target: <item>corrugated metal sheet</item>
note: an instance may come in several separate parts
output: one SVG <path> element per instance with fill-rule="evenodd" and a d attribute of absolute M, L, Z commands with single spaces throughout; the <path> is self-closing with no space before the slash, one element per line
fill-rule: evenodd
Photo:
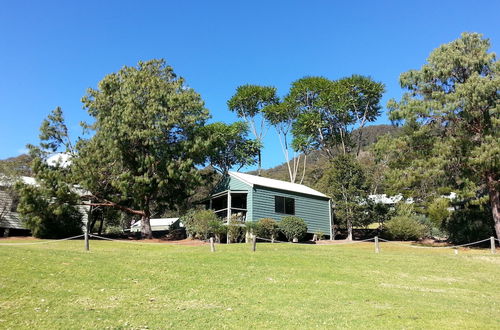
<path fill-rule="evenodd" d="M 229 176 L 236 178 L 240 181 L 252 186 L 256 185 L 264 187 L 278 189 L 293 192 L 310 195 L 323 197 L 328 198 L 327 196 L 322 193 L 304 185 L 283 181 L 279 180 L 271 179 L 253 175 L 243 173 L 235 172 L 229 172 Z"/>

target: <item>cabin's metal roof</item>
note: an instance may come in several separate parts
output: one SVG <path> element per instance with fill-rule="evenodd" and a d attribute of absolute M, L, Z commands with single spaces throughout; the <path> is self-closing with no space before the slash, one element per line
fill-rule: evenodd
<path fill-rule="evenodd" d="M 258 176 L 237 172 L 229 172 L 229 175 L 251 186 L 255 185 L 265 187 L 277 189 L 287 191 L 316 196 L 327 198 L 330 198 L 322 193 L 318 191 L 304 185 L 274 179 L 266 178 Z"/>

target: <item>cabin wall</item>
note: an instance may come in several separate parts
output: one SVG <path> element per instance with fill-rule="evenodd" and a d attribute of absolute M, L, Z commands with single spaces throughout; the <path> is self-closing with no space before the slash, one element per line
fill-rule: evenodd
<path fill-rule="evenodd" d="M 257 221 L 262 218 L 272 218 L 279 221 L 284 217 L 289 215 L 275 212 L 275 196 L 281 196 L 295 199 L 295 216 L 304 219 L 308 227 L 308 233 L 312 233 L 320 231 L 327 235 L 330 233 L 330 221 L 329 204 L 328 199 L 320 197 L 285 191 L 264 187 L 255 186 L 252 190 L 252 198 L 248 198 L 249 210 L 253 210 L 252 217 L 248 217 L 249 221 Z"/>

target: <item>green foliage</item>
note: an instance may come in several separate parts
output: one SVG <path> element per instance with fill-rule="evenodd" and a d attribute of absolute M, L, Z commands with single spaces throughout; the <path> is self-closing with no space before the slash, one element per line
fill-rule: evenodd
<path fill-rule="evenodd" d="M 224 225 L 221 219 L 213 219 L 209 221 L 208 225 L 209 229 L 209 232 L 215 236 L 217 242 L 221 242 L 221 237 L 227 233 L 228 227 Z"/>
<path fill-rule="evenodd" d="M 368 150 L 370 146 L 382 136 L 386 134 L 397 135 L 401 129 L 397 127 L 389 125 L 374 125 L 364 127 L 359 130 L 362 131 L 361 151 L 358 158 L 367 178 L 367 184 L 369 184 L 371 193 L 385 193 L 384 174 L 385 166 L 380 164 L 373 164 L 379 168 L 375 169 L 365 164 L 367 157 L 373 158 L 372 153 Z M 318 182 L 326 171 L 330 166 L 329 160 L 325 153 L 321 151 L 313 151 L 307 154 L 307 166 L 305 170 L 304 178 L 302 183 L 321 191 L 322 187 L 318 187 Z M 286 181 L 290 179 L 288 165 L 284 163 L 273 168 L 262 170 L 261 175 L 265 177 Z M 351 134 L 358 135 L 358 130 L 354 130 Z M 300 160 L 296 157 L 290 163 Z M 368 162 L 374 162 L 373 159 Z M 303 154 L 300 158 L 303 159 Z"/>
<path fill-rule="evenodd" d="M 23 175 L 24 176 L 33 176 L 30 165 L 32 161 L 31 155 L 23 154 L 18 156 L 9 158 L 8 159 L 0 160 L 0 177 L 15 177 Z"/>
<path fill-rule="evenodd" d="M 414 204 L 410 204 L 402 202 L 395 205 L 395 209 L 392 214 L 394 215 L 385 223 L 384 227 L 393 239 L 408 240 L 413 240 L 422 238 L 422 237 L 430 235 L 432 228 L 432 223 L 426 218 L 416 214 Z"/>
<path fill-rule="evenodd" d="M 222 225 L 222 222 L 212 210 L 191 210 L 179 219 L 185 226 L 188 234 L 201 239 L 205 239 L 209 238 L 211 234 L 220 234 L 221 232 L 219 224 Z"/>
<path fill-rule="evenodd" d="M 388 233 L 393 239 L 404 240 L 413 240 L 421 238 L 425 235 L 426 231 L 426 227 L 414 216 L 398 215 L 393 217 L 385 223 L 385 227 Z"/>
<path fill-rule="evenodd" d="M 379 203 L 375 203 L 368 199 L 367 200 L 367 204 L 366 211 L 368 215 L 367 217 L 372 223 L 375 222 L 379 224 L 381 226 L 385 225 L 384 224 L 389 218 L 391 214 L 390 206 L 385 204 Z"/>
<path fill-rule="evenodd" d="M 437 133 L 429 127 L 421 127 L 416 123 L 408 123 L 402 130 L 400 135 L 396 136 L 382 136 L 372 148 L 377 164 L 384 167 L 383 174 L 385 178 L 386 193 L 393 195 L 400 193 L 405 197 L 413 197 L 418 199 L 427 200 L 437 197 L 437 190 L 448 185 L 449 181 L 445 177 L 445 171 L 440 162 L 433 158 L 433 153 L 438 153 L 440 146 L 435 146 Z"/>
<path fill-rule="evenodd" d="M 322 150 L 332 159 L 336 151 L 340 147 L 341 152 L 345 154 L 352 149 L 352 138 L 351 134 L 353 129 L 362 127 L 368 122 L 374 121 L 380 114 L 380 99 L 384 91 L 383 84 L 375 82 L 369 77 L 354 75 L 336 81 L 332 81 L 322 77 L 306 77 L 298 80 L 293 83 L 289 93 L 285 98 L 285 102 L 298 113 L 297 118 L 293 125 L 293 134 L 295 138 L 295 145 L 299 144 L 303 150 Z M 363 136 L 359 135 L 355 138 L 360 142 Z"/>
<path fill-rule="evenodd" d="M 66 171 L 66 184 L 77 184 L 86 190 L 83 199 L 92 201 L 93 205 L 114 208 L 142 218 L 143 236 L 152 237 L 149 221 L 152 214 L 162 214 L 167 209 L 184 209 L 187 205 L 188 197 L 194 193 L 195 186 L 200 182 L 201 178 L 195 165 L 203 163 L 206 158 L 207 142 L 200 133 L 200 129 L 205 123 L 209 115 L 199 94 L 185 84 L 184 79 L 177 76 L 164 60 L 153 60 L 138 63 L 137 67 L 124 67 L 117 72 L 107 75 L 98 85 L 98 89 L 90 89 L 82 100 L 84 107 L 92 118 L 91 124 L 81 124 L 91 137 L 87 139 L 78 139 L 75 146 L 69 137 L 61 108 L 56 108 L 41 125 L 40 147 L 32 147 L 32 155 L 43 163 L 52 152 L 62 151 L 71 156 L 71 166 L 59 166 L 59 171 Z"/>
<path fill-rule="evenodd" d="M 497 230 L 497 235 L 500 235 L 500 199 L 499 193 L 500 153 L 500 119 L 498 86 L 500 85 L 499 64 L 494 53 L 489 52 L 490 42 L 477 33 L 463 33 L 460 38 L 442 46 L 434 50 L 420 70 L 411 70 L 401 75 L 400 80 L 401 86 L 407 90 L 400 101 L 390 100 L 387 106 L 390 112 L 390 119 L 406 126 L 406 134 L 393 140 L 386 140 L 380 145 L 379 154 L 381 159 L 385 158 L 391 170 L 388 176 L 395 189 L 399 189 L 426 200 L 432 200 L 440 187 L 451 188 L 465 198 L 473 200 L 479 204 L 489 197 L 492 211 Z"/>
<path fill-rule="evenodd" d="M 111 225 L 106 227 L 104 232 L 105 232 L 106 235 L 110 235 L 117 236 L 122 235 L 124 232 L 122 227 L 121 226 Z"/>
<path fill-rule="evenodd" d="M 247 85 L 238 86 L 236 92 L 227 102 L 229 110 L 235 112 L 239 117 L 244 119 L 250 127 L 250 130 L 256 138 L 259 147 L 258 154 L 258 171 L 260 172 L 262 164 L 261 163 L 261 154 L 260 150 L 266 130 L 265 120 L 262 114 L 264 108 L 278 103 L 279 99 L 276 94 L 276 88 L 269 86 Z"/>
<path fill-rule="evenodd" d="M 295 239 L 300 240 L 304 238 L 307 232 L 307 225 L 303 219 L 299 217 L 293 216 L 284 216 L 279 223 L 279 229 L 285 236 L 290 242 Z"/>
<path fill-rule="evenodd" d="M 200 179 L 195 164 L 204 162 L 206 142 L 199 135 L 199 131 L 209 116 L 200 95 L 186 85 L 184 79 L 177 76 L 171 67 L 166 65 L 165 60 L 152 60 L 145 62 L 139 62 L 137 67 L 124 67 L 117 72 L 107 75 L 98 85 L 98 89 L 89 89 L 82 101 L 86 110 L 93 120 L 92 124 L 84 124 L 85 128 L 93 133 L 91 139 L 79 141 L 76 147 L 78 156 L 74 158 L 72 166 L 78 178 L 78 183 L 91 193 L 94 200 L 102 206 L 114 207 L 126 212 L 141 216 L 143 220 L 143 236 L 151 237 L 149 219 L 152 213 L 161 214 L 167 209 L 183 208 L 189 196 Z M 48 142 L 47 147 L 57 146 L 59 134 L 53 134 L 52 125 L 43 127 L 49 134 L 43 137 Z"/>
<path fill-rule="evenodd" d="M 429 217 L 434 224 L 435 227 L 440 228 L 448 218 L 450 216 L 450 212 L 448 209 L 450 206 L 450 201 L 445 198 L 436 198 L 429 204 L 427 210 Z"/>
<path fill-rule="evenodd" d="M 252 118 L 257 115 L 267 106 L 278 103 L 279 99 L 276 95 L 276 88 L 269 86 L 247 85 L 238 86 L 236 92 L 227 103 L 229 109 L 237 114 L 240 118 Z"/>
<path fill-rule="evenodd" d="M 444 227 L 448 234 L 449 235 L 448 240 L 455 244 L 463 244 L 481 240 L 488 237 L 493 236 L 493 221 L 490 210 L 486 207 L 469 206 L 463 209 L 457 210 L 451 213 L 450 217 L 444 222 Z"/>
<path fill-rule="evenodd" d="M 230 242 L 242 242 L 245 236 L 245 229 L 246 229 L 245 225 L 243 221 L 238 215 L 234 214 L 233 214 L 229 221 L 227 225 L 227 232 Z"/>
<path fill-rule="evenodd" d="M 280 229 L 279 225 L 277 221 L 271 218 L 261 218 L 256 224 L 256 235 L 259 237 L 271 239 L 276 239 Z"/>
<path fill-rule="evenodd" d="M 65 202 L 64 200 L 68 201 L 72 198 L 64 186 L 54 186 L 54 188 L 59 190 L 57 195 L 60 197 L 64 194 L 69 198 L 50 198 L 55 195 L 49 192 L 47 187 L 43 183 L 38 186 L 19 184 L 16 186 L 20 196 L 19 204 L 17 209 L 21 216 L 26 227 L 30 229 L 34 237 L 41 238 L 64 238 L 78 235 L 82 233 L 82 215 L 75 206 Z"/>
<path fill-rule="evenodd" d="M 306 155 L 299 154 L 291 159 L 290 160 L 291 155 L 297 152 L 306 152 L 303 147 L 305 144 L 301 139 L 297 138 L 291 141 L 291 133 L 293 126 L 298 114 L 298 110 L 288 102 L 282 102 L 282 103 L 270 105 L 263 109 L 265 119 L 274 127 L 277 133 L 284 156 L 286 165 L 288 170 L 288 178 L 293 184 L 296 180 L 300 165 L 300 158 L 304 157 L 302 176 L 301 182 L 303 180 L 306 168 Z"/>
<path fill-rule="evenodd" d="M 335 215 L 345 223 L 348 230 L 349 239 L 352 239 L 352 226 L 362 226 L 367 225 L 370 221 L 366 216 L 366 205 L 367 193 L 365 176 L 360 165 L 354 157 L 350 155 L 339 155 L 331 161 L 331 166 L 321 179 L 318 186 L 326 194 L 331 197 L 333 202 Z"/>
<path fill-rule="evenodd" d="M 232 124 L 226 124 L 221 122 L 217 122 L 203 127 L 203 135 L 208 142 L 207 151 L 207 162 L 224 175 L 233 167 L 237 166 L 238 170 L 245 166 L 252 165 L 256 163 L 259 150 L 261 147 L 258 141 L 248 139 L 248 128 L 245 122 L 236 122 Z"/>
<path fill-rule="evenodd" d="M 30 154 L 33 159 L 32 164 L 32 171 L 36 180 L 36 185 L 29 185 L 18 183 L 15 188 L 19 196 L 19 204 L 17 209 L 26 225 L 32 232 L 35 237 L 46 238 L 62 238 L 82 234 L 82 215 L 76 206 L 81 205 L 79 191 L 72 183 L 73 178 L 71 169 L 57 162 L 51 165 L 46 162 L 47 151 L 31 146 Z M 59 140 L 66 130 L 61 110 L 57 108 L 50 117 L 57 125 L 52 125 L 62 132 L 55 134 Z M 41 127 L 49 126 L 47 120 Z M 42 137 L 45 132 L 42 130 Z"/>

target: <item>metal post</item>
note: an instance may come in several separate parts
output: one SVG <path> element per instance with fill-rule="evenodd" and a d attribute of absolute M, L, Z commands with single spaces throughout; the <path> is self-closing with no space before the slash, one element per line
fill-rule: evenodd
<path fill-rule="evenodd" d="M 374 239 L 375 245 L 375 253 L 379 253 L 380 251 L 379 243 L 379 239 L 378 236 L 375 236 L 375 241 Z"/>
<path fill-rule="evenodd" d="M 255 252 L 256 250 L 256 245 L 257 237 L 254 235 L 252 238 L 252 251 Z"/>
<path fill-rule="evenodd" d="M 214 239 L 213 237 L 210 237 L 210 242 L 211 252 L 215 252 L 215 248 Z"/>
<path fill-rule="evenodd" d="M 494 254 L 496 253 L 495 239 L 492 235 L 490 238 L 491 253 Z"/>

